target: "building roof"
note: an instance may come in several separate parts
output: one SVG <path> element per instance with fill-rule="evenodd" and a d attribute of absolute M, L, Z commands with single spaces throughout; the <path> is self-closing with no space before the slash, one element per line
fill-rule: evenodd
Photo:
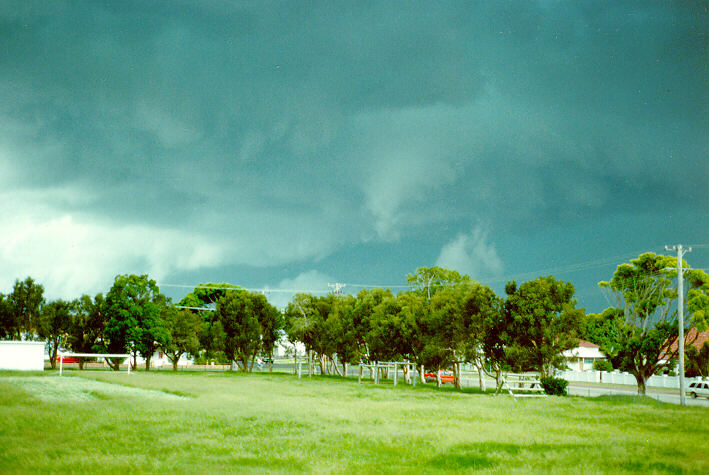
<path fill-rule="evenodd" d="M 604 354 L 600 352 L 599 346 L 593 343 L 584 340 L 580 340 L 578 346 L 575 348 L 567 350 L 562 353 L 565 357 L 569 358 L 573 357 L 592 358 L 605 358 Z"/>
<path fill-rule="evenodd" d="M 685 342 L 693 342 L 690 344 L 700 350 L 705 342 L 709 341 L 709 330 L 704 332 L 700 332 L 695 328 L 691 328 L 685 336 Z M 672 345 L 670 349 L 670 353 L 676 352 L 678 348 L 678 344 L 676 340 Z"/>

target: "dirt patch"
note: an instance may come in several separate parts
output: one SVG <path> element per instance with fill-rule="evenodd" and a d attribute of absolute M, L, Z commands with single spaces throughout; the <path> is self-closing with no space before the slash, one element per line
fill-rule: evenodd
<path fill-rule="evenodd" d="M 134 397 L 155 399 L 180 400 L 184 397 L 166 392 L 132 387 L 77 377 L 60 377 L 28 376 L 26 377 L 8 377 L 0 378 L 0 381 L 14 385 L 20 389 L 44 401 L 56 402 L 61 401 L 73 402 L 83 400 L 87 401 L 92 400 L 109 399 L 117 397 Z"/>

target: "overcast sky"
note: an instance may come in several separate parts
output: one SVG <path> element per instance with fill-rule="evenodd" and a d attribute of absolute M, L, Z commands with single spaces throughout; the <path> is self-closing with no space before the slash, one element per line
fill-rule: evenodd
<path fill-rule="evenodd" d="M 422 265 L 454 268 L 502 292 L 506 279 L 524 281 L 549 273 L 575 284 L 580 306 L 599 312 L 606 304 L 596 282 L 609 279 L 617 265 L 645 251 L 661 252 L 664 244 L 704 244 L 685 257 L 692 267 L 709 268 L 709 14 L 706 1 L 443 2 L 173 1 L 0 1 L 0 292 L 9 292 L 15 279 L 31 276 L 44 285 L 49 298 L 71 298 L 108 291 L 116 274 L 147 273 L 175 300 L 198 282 L 214 281 L 275 290 L 268 297 L 280 306 L 290 297 L 277 289 L 327 291 L 327 283 L 347 283 L 346 291 L 357 292 L 361 285 L 404 285 L 406 275 Z"/>

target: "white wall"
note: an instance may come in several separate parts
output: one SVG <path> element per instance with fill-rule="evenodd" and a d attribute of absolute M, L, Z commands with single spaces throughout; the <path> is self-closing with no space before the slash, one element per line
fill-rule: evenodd
<path fill-rule="evenodd" d="M 44 371 L 44 364 L 45 342 L 15 341 L 0 341 L 0 369 L 8 370 Z"/>

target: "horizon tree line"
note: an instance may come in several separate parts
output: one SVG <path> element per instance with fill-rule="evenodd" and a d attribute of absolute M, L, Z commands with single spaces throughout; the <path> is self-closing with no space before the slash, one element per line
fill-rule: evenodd
<path fill-rule="evenodd" d="M 456 387 L 460 387 L 461 364 L 469 363 L 477 369 L 482 388 L 486 373 L 499 383 L 503 371 L 535 371 L 548 378 L 565 367 L 564 351 L 575 347 L 582 338 L 599 344 L 614 368 L 630 372 L 636 377 L 639 393 L 644 394 L 647 378 L 676 361 L 677 324 L 676 291 L 672 286 L 672 268 L 677 258 L 647 253 L 618 266 L 611 281 L 598 284 L 616 297 L 616 305 L 599 314 L 586 315 L 583 309 L 576 308 L 573 285 L 546 275 L 524 283 L 508 282 L 505 288 L 506 299 L 498 297 L 491 288 L 454 271 L 437 267 L 422 267 L 407 276 L 409 290 L 395 294 L 384 288 L 364 289 L 357 294 L 316 296 L 298 292 L 282 312 L 269 303 L 264 295 L 229 284 L 201 284 L 175 304 L 160 292 L 156 282 L 145 275 L 118 275 L 106 295 L 82 296 L 78 299 L 45 301 L 43 286 L 30 278 L 16 282 L 10 295 L 0 294 L 0 339 L 37 339 L 46 341 L 51 364 L 54 369 L 58 351 L 63 348 L 82 353 L 129 353 L 134 368 L 139 354 L 145 361 L 145 369 L 150 370 L 152 356 L 158 351 L 164 352 L 176 371 L 181 357 L 188 354 L 198 361 L 217 361 L 249 373 L 259 357 L 266 359 L 272 371 L 273 354 L 279 342 L 304 345 L 309 362 L 320 365 L 320 373 L 347 376 L 347 365 L 391 361 L 406 361 L 414 363 L 422 378 L 425 371 L 454 370 Z M 706 328 L 709 305 L 709 278 L 701 269 L 687 272 L 689 286 L 686 309 L 688 326 L 698 331 L 686 333 L 688 343 Z M 702 349 L 687 352 L 687 370 L 706 377 L 709 364 L 709 343 Z M 121 360 L 113 360 L 110 366 L 117 370 Z"/>

